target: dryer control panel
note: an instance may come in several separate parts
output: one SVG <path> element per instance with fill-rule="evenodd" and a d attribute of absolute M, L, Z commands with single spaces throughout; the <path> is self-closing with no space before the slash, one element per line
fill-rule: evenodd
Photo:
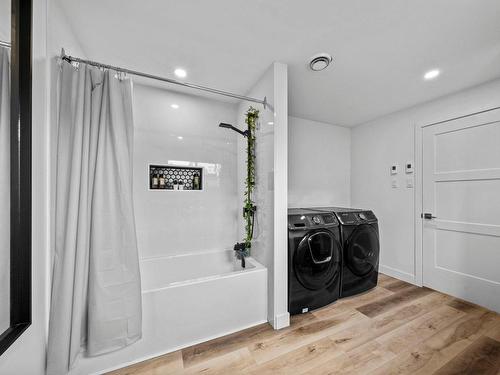
<path fill-rule="evenodd" d="M 288 215 L 288 224 L 289 230 L 307 230 L 319 228 L 326 228 L 338 226 L 338 222 L 334 214 L 327 213 L 306 213 L 302 214 L 294 214 Z"/>
<path fill-rule="evenodd" d="M 358 223 L 358 213 L 352 212 L 339 212 L 338 211 L 337 216 L 342 224 L 345 225 L 354 225 Z"/>
<path fill-rule="evenodd" d="M 369 223 L 376 222 L 377 218 L 373 212 L 368 210 L 366 211 L 358 210 L 360 211 L 354 211 L 336 212 L 337 216 L 341 224 L 346 225 L 356 225 L 364 223 Z"/>
<path fill-rule="evenodd" d="M 357 217 L 360 223 L 361 222 L 373 222 L 377 221 L 377 219 L 375 215 L 372 211 L 361 211 L 357 213 Z"/>

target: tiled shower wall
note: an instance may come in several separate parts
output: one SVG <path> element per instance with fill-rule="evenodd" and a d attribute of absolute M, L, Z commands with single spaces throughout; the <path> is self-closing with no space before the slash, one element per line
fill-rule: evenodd
<path fill-rule="evenodd" d="M 237 134 L 229 130 L 217 127 L 220 122 L 235 123 L 237 114 L 237 105 L 214 100 L 136 84 L 134 88 L 134 117 L 135 123 L 134 146 L 134 199 L 139 250 L 140 257 L 145 258 L 170 255 L 177 255 L 216 250 L 231 249 L 237 240 L 237 217 L 240 213 L 241 204 L 237 197 L 237 167 L 236 150 Z M 169 164 L 204 168 L 203 191 L 149 191 L 148 164 Z M 171 104 L 176 104 L 179 108 L 172 108 Z"/>

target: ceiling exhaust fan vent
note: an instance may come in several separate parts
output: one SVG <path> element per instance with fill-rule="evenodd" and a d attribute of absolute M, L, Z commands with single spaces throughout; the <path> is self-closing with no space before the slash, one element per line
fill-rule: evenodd
<path fill-rule="evenodd" d="M 326 53 L 319 53 L 321 54 L 314 55 L 311 59 L 309 65 L 310 69 L 314 71 L 321 71 L 327 68 L 333 60 L 332 56 Z"/>

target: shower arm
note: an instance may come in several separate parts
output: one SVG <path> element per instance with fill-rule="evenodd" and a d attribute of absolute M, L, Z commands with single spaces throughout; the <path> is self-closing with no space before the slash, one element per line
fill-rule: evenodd
<path fill-rule="evenodd" d="M 220 122 L 219 127 L 230 129 L 237 132 L 238 133 L 244 136 L 244 137 L 248 137 L 249 135 L 249 130 L 242 131 L 239 129 L 230 124 L 225 123 L 221 123 Z"/>

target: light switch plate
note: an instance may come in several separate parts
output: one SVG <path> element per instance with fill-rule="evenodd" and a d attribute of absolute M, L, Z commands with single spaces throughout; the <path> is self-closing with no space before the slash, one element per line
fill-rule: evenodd
<path fill-rule="evenodd" d="M 390 171 L 391 175 L 396 175 L 398 172 L 399 168 L 397 164 L 395 164 L 390 167 Z"/>
<path fill-rule="evenodd" d="M 414 186 L 414 182 L 413 178 L 407 178 L 406 187 L 409 188 L 413 188 Z"/>
<path fill-rule="evenodd" d="M 392 182 L 391 184 L 392 188 L 397 188 L 399 187 L 398 180 L 394 178 L 393 180 L 392 178 Z"/>
<path fill-rule="evenodd" d="M 405 172 L 408 174 L 410 174 L 414 172 L 414 169 L 413 162 L 409 161 L 407 163 L 406 161 L 405 168 Z"/>

